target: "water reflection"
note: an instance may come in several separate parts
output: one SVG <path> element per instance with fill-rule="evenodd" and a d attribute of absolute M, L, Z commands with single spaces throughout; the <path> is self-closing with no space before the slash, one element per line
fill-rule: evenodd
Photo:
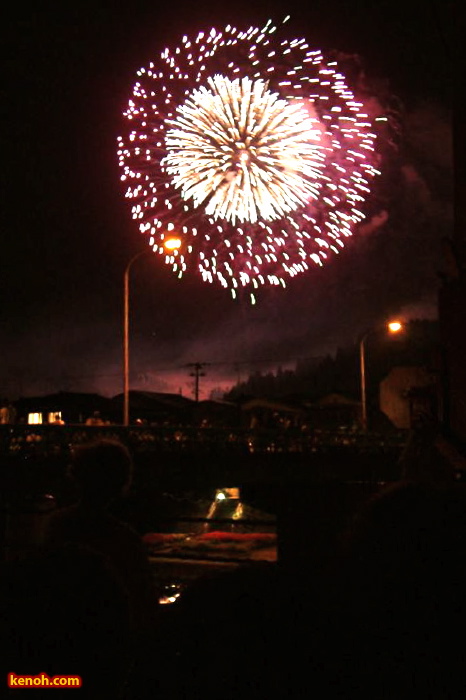
<path fill-rule="evenodd" d="M 240 489 L 237 487 L 229 487 L 227 488 L 217 489 L 213 500 L 206 515 L 207 521 L 216 520 L 222 520 L 227 519 L 233 521 L 228 523 L 212 523 L 206 522 L 204 526 L 204 531 L 208 532 L 213 530 L 230 532 L 238 529 L 238 521 L 243 518 L 245 509 L 240 498 Z"/>
<path fill-rule="evenodd" d="M 238 566 L 242 563 L 276 561 L 276 528 L 274 515 L 250 506 L 242 500 L 240 488 L 230 486 L 215 489 L 212 501 L 204 501 L 203 509 L 199 500 L 193 500 L 191 514 L 172 519 L 170 531 L 163 533 L 147 533 L 143 538 L 150 551 L 161 591 L 159 597 L 159 604 L 166 605 L 176 603 L 187 586 L 194 580 L 208 571 L 219 570 Z M 189 507 L 184 512 L 189 513 Z"/>
<path fill-rule="evenodd" d="M 186 586 L 180 582 L 175 583 L 171 583 L 164 586 L 161 594 L 157 602 L 161 605 L 173 604 L 178 600 Z"/>

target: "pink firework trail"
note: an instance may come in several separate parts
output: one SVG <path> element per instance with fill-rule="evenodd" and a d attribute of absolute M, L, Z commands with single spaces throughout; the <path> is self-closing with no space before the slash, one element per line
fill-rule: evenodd
<path fill-rule="evenodd" d="M 184 36 L 178 47 L 163 50 L 159 60 L 140 70 L 125 114 L 127 127 L 125 135 L 118 138 L 118 157 L 127 198 L 131 200 L 133 218 L 155 252 L 159 254 L 180 278 L 187 270 L 197 269 L 205 282 L 220 283 L 236 297 L 240 289 L 246 288 L 255 302 L 255 291 L 263 285 L 286 286 L 286 280 L 324 263 L 332 253 L 338 253 L 364 217 L 364 204 L 380 160 L 375 150 L 376 130 L 362 103 L 357 101 L 335 61 L 325 59 L 320 51 L 311 49 L 305 39 L 279 40 L 270 21 L 261 29 L 252 27 L 242 32 L 231 26 L 199 33 L 193 40 Z"/>

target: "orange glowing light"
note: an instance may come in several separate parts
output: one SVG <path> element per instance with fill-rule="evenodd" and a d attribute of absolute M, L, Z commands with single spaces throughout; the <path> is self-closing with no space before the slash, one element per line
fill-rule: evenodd
<path fill-rule="evenodd" d="M 395 333 L 399 332 L 403 329 L 403 325 L 399 322 L 398 321 L 395 321 L 388 323 L 388 328 L 390 332 Z"/>
<path fill-rule="evenodd" d="M 167 239 L 164 243 L 164 247 L 169 250 L 173 250 L 177 249 L 181 247 L 181 240 L 178 238 L 169 238 L 171 239 Z"/>

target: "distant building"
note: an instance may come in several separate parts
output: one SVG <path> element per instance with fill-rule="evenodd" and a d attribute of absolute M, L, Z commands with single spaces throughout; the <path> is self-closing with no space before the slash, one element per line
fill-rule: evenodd
<path fill-rule="evenodd" d="M 245 419 L 243 422 L 248 427 L 252 429 L 257 428 L 272 428 L 296 426 L 300 424 L 304 415 L 303 407 L 275 399 L 261 398 L 252 398 L 241 404 L 241 410 Z"/>
<path fill-rule="evenodd" d="M 67 424 L 77 424 L 84 423 L 89 416 L 98 410 L 105 418 L 110 419 L 112 406 L 110 400 L 97 394 L 89 393 L 59 392 L 55 394 L 35 397 L 24 397 L 15 402 L 17 413 L 17 420 L 23 423 L 36 424 L 57 424 L 57 421 L 62 421 Z"/>
<path fill-rule="evenodd" d="M 323 396 L 319 399 L 311 404 L 308 409 L 308 414 L 311 428 L 332 429 L 351 428 L 358 424 L 360 420 L 361 405 L 360 402 L 340 393 L 331 393 Z"/>
<path fill-rule="evenodd" d="M 167 425 L 188 425 L 192 423 L 193 408 L 195 404 L 193 400 L 178 394 L 155 392 L 150 392 L 131 390 L 129 394 L 129 404 L 130 424 L 144 423 L 162 426 Z M 112 411 L 117 418 L 117 422 L 122 422 L 124 395 L 120 394 L 111 399 Z"/>
<path fill-rule="evenodd" d="M 58 392 L 60 393 L 43 396 L 22 398 L 15 403 L 19 422 L 33 424 L 57 424 L 61 420 L 66 424 L 80 424 L 95 425 L 122 424 L 123 412 L 123 393 L 111 398 L 89 393 Z M 132 424 L 187 425 L 192 423 L 194 400 L 179 395 L 151 392 L 129 391 L 130 420 Z"/>
<path fill-rule="evenodd" d="M 345 395 L 337 393 L 330 393 L 314 401 L 301 397 L 292 399 L 284 397 L 280 399 L 258 398 L 250 399 L 241 405 L 241 409 L 247 420 L 242 422 L 253 428 L 259 427 L 270 428 L 291 428 L 333 430 L 344 428 L 352 428 L 358 423 L 360 412 L 360 402 Z"/>
<path fill-rule="evenodd" d="M 437 409 L 437 384 L 435 376 L 420 367 L 406 366 L 406 367 L 394 367 L 380 384 L 379 389 L 379 401 L 380 409 L 397 429 L 411 429 L 424 415 L 436 413 Z"/>
<path fill-rule="evenodd" d="M 196 402 L 193 408 L 193 424 L 197 426 L 219 428 L 235 427 L 239 424 L 240 410 L 237 404 L 221 400 L 217 400 L 209 399 Z"/>

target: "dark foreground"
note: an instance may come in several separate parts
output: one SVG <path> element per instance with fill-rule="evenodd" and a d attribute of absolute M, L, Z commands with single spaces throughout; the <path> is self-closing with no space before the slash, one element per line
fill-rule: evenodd
<path fill-rule="evenodd" d="M 278 561 L 244 562 L 240 565 L 197 566 L 197 574 L 186 581 L 180 597 L 171 605 L 158 605 L 156 595 L 146 609 L 146 624 L 136 630 L 127 614 L 125 595 L 103 560 L 82 549 L 37 550 L 48 505 L 68 505 L 74 496 L 60 460 L 9 462 L 4 472 L 10 495 L 5 509 L 10 523 L 8 559 L 3 565 L 2 594 L 4 673 L 78 674 L 84 678 L 82 697 L 195 699 L 272 698 L 343 698 L 462 697 L 466 662 L 462 637 L 465 626 L 466 554 L 466 499 L 463 486 L 450 480 L 402 480 L 358 479 L 358 469 L 379 477 L 384 461 L 351 452 L 326 460 L 328 478 L 323 478 L 324 457 L 318 462 L 282 456 L 248 472 L 240 462 L 238 470 L 219 461 L 217 472 L 205 458 L 173 459 L 171 473 L 152 455 L 138 458 L 136 478 L 128 498 L 115 504 L 113 517 L 129 522 L 138 533 L 180 531 L 206 512 L 205 507 L 219 487 L 238 486 L 250 512 L 265 514 L 277 523 Z M 152 560 L 155 586 L 165 583 L 162 561 Z M 56 501 L 37 499 L 44 485 Z M 18 525 L 15 542 L 10 525 L 15 518 Z M 397 461 L 386 464 L 396 473 Z"/>

